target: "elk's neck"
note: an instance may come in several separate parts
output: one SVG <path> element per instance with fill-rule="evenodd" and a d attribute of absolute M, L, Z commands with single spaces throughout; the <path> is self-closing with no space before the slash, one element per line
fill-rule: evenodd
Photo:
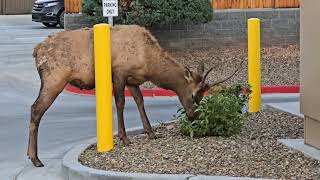
<path fill-rule="evenodd" d="M 184 79 L 185 68 L 174 60 L 174 59 L 167 55 L 166 55 L 161 59 L 153 62 L 149 67 L 149 80 L 156 85 L 161 88 L 171 90 L 177 92 L 175 93 L 179 93 L 179 92 L 186 82 L 185 77 Z"/>

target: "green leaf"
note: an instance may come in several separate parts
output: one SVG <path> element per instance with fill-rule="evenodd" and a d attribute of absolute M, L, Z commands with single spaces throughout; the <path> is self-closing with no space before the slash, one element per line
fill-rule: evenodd
<path fill-rule="evenodd" d="M 202 100 L 196 108 L 195 113 L 196 111 L 198 115 L 197 120 L 192 122 L 188 121 L 184 111 L 183 118 L 179 120 L 183 123 L 180 124 L 181 133 L 187 136 L 194 137 L 215 136 L 223 136 L 228 137 L 236 134 L 240 132 L 244 124 L 247 113 L 242 113 L 242 110 L 245 104 L 247 104 L 249 99 L 250 89 L 245 85 L 235 85 L 228 88 L 224 88 L 220 90 L 220 91 L 203 98 Z M 242 93 L 243 87 L 245 87 L 249 90 L 245 93 Z"/>

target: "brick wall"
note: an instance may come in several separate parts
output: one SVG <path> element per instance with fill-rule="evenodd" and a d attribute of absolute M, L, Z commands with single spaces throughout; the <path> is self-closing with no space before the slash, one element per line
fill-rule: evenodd
<path fill-rule="evenodd" d="M 214 19 L 209 23 L 197 25 L 181 25 L 159 26 L 154 26 L 149 29 L 159 40 L 162 46 L 169 48 L 198 48 L 218 46 L 242 46 L 247 44 L 247 19 L 249 18 L 256 17 L 261 19 L 261 40 L 262 46 L 295 44 L 299 42 L 299 33 L 300 21 L 299 23 L 300 16 L 299 9 L 295 8 L 291 9 L 257 9 L 249 10 L 251 9 L 239 10 L 216 10 L 214 14 Z M 80 27 L 88 26 L 88 22 L 79 22 L 79 16 L 77 20 L 72 20 L 72 24 L 68 24 L 72 18 L 66 17 L 66 23 L 65 27 L 68 29 L 72 29 L 77 28 L 80 24 Z"/>
<path fill-rule="evenodd" d="M 92 25 L 89 21 L 84 18 L 82 14 L 65 14 L 65 18 L 64 27 L 66 29 L 77 29 L 87 27 L 92 27 Z"/>

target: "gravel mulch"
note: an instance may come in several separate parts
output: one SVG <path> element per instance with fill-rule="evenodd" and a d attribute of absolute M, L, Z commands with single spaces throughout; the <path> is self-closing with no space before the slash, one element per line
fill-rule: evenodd
<path fill-rule="evenodd" d="M 171 51 L 170 54 L 179 62 L 195 70 L 200 62 L 204 60 L 207 69 L 214 66 L 219 65 L 209 76 L 209 82 L 217 81 L 229 75 L 237 68 L 239 63 L 245 60 L 245 63 L 241 66 L 243 67 L 239 73 L 225 84 L 243 83 L 247 82 L 247 48 L 237 48 L 233 47 L 231 48 L 225 48 L 221 49 L 213 48 L 193 50 L 188 49 Z M 300 50 L 298 45 L 292 45 L 287 47 L 266 47 L 261 49 L 262 85 L 299 85 L 299 67 L 300 61 L 299 56 Z M 142 85 L 142 88 L 154 88 L 155 86 L 149 82 Z"/>
<path fill-rule="evenodd" d="M 115 149 L 108 153 L 97 153 L 96 149 L 96 145 L 93 145 L 80 155 L 79 161 L 84 165 L 95 168 L 105 170 L 128 172 L 160 173 L 177 174 L 194 174 L 224 176 L 235 176 L 265 178 L 294 179 L 320 179 L 320 161 L 314 160 L 303 155 L 302 153 L 288 149 L 283 145 L 276 141 L 280 138 L 303 138 L 303 119 L 280 112 L 272 110 L 267 110 L 263 112 L 254 114 L 249 117 L 241 134 L 229 138 L 217 137 L 211 137 L 192 139 L 181 136 L 178 129 L 178 124 L 174 123 L 167 125 L 162 125 L 155 129 L 158 139 L 154 140 L 148 140 L 145 135 L 131 136 L 132 145 L 125 147 L 115 139 Z"/>

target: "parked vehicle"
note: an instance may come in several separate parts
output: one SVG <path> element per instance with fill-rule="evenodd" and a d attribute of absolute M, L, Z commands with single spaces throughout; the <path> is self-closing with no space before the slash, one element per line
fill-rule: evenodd
<path fill-rule="evenodd" d="M 45 26 L 50 27 L 56 27 L 59 23 L 59 25 L 62 29 L 64 26 L 64 13 L 65 15 L 64 6 L 64 0 L 36 0 L 33 7 L 32 14 L 32 21 L 39 22 L 43 23 Z"/>

